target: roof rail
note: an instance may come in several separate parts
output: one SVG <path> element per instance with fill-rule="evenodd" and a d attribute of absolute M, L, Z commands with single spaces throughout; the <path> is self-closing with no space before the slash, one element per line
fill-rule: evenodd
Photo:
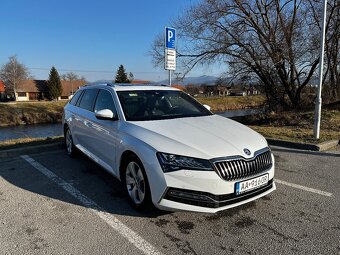
<path fill-rule="evenodd" d="M 90 83 L 83 86 L 87 86 L 100 85 L 115 87 L 114 86 L 116 85 L 112 83 L 102 83 L 98 82 L 100 83 Z"/>
<path fill-rule="evenodd" d="M 96 83 L 91 83 L 84 85 L 85 87 L 88 86 L 98 86 L 98 85 L 114 87 L 119 86 L 156 86 L 167 87 L 171 87 L 167 84 L 147 84 L 139 83 L 141 84 L 127 83 L 103 83 L 100 82 Z"/>

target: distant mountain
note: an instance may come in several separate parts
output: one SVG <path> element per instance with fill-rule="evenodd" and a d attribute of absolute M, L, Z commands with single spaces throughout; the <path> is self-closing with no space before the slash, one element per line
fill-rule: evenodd
<path fill-rule="evenodd" d="M 182 80 L 177 81 L 173 75 L 172 78 L 172 82 L 173 84 L 177 84 L 184 85 L 185 86 L 189 84 L 198 85 L 204 84 L 208 85 L 212 85 L 215 84 L 215 83 L 218 78 L 214 76 L 210 76 L 204 75 L 203 76 L 195 77 L 185 77 L 182 82 Z M 168 84 L 168 78 L 167 80 L 163 80 L 158 82 L 153 83 L 155 84 Z"/>
<path fill-rule="evenodd" d="M 114 81 L 110 80 L 98 80 L 96 81 L 88 83 L 91 84 L 102 84 L 111 83 Z"/>

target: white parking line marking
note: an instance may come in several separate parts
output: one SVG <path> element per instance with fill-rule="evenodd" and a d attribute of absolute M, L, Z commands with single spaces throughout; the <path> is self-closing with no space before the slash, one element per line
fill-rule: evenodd
<path fill-rule="evenodd" d="M 275 182 L 281 184 L 295 188 L 310 192 L 325 196 L 330 197 L 334 194 L 327 192 L 320 190 L 315 189 L 308 187 L 284 181 L 276 179 L 275 178 Z"/>
<path fill-rule="evenodd" d="M 105 212 L 92 200 L 87 197 L 69 183 L 64 180 L 30 157 L 26 155 L 20 156 L 41 173 L 44 175 L 78 200 L 86 207 L 88 208 L 98 216 L 102 219 L 116 231 L 127 239 L 131 243 L 137 248 L 146 254 L 163 254 L 160 252 L 148 242 L 135 232 L 125 225 L 114 216 L 112 214 Z"/>

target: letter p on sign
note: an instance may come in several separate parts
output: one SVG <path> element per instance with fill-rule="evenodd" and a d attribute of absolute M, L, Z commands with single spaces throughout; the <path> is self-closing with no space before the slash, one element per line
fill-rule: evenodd
<path fill-rule="evenodd" d="M 165 38 L 166 48 L 171 49 L 175 49 L 176 30 L 174 28 L 166 27 L 165 36 Z"/>
<path fill-rule="evenodd" d="M 170 30 L 168 30 L 168 42 L 170 42 L 170 41 L 173 37 L 173 32 Z"/>

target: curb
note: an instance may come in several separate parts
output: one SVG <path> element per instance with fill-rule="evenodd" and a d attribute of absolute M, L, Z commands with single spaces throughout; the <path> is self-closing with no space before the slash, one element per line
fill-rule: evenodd
<path fill-rule="evenodd" d="M 268 138 L 266 138 L 267 141 L 269 145 L 279 146 L 284 147 L 295 149 L 307 150 L 314 151 L 325 151 L 329 150 L 334 149 L 340 144 L 340 140 L 332 140 L 317 144 L 300 143 L 274 139 Z"/>
<path fill-rule="evenodd" d="M 58 150 L 62 149 L 64 145 L 63 142 L 57 142 L 55 143 L 54 143 L 43 145 L 30 146 L 21 148 L 12 149 L 4 150 L 0 150 L 0 159 L 3 158 L 16 157 L 22 155 L 28 154 L 39 153 L 49 151 Z"/>

